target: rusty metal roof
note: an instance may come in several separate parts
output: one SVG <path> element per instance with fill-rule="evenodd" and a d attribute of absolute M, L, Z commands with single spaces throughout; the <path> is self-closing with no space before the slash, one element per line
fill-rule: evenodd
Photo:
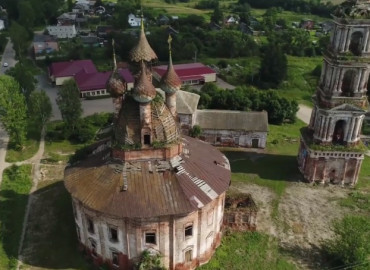
<path fill-rule="evenodd" d="M 129 55 L 130 60 L 134 62 L 139 62 L 143 60 L 147 62 L 158 59 L 156 54 L 151 47 L 148 42 L 143 28 L 142 27 L 138 43 L 137 44 L 130 52 Z"/>
<path fill-rule="evenodd" d="M 183 140 L 184 150 L 183 154 L 165 164 L 165 161 L 139 161 L 122 163 L 121 161 L 102 158 L 107 155 L 107 151 L 99 153 L 72 167 L 67 167 L 65 171 L 65 186 L 72 196 L 83 203 L 87 207 L 114 217 L 145 218 L 170 215 L 180 215 L 192 212 L 206 204 L 228 189 L 231 176 L 227 159 L 215 148 L 208 144 L 186 136 Z M 123 183 L 127 184 L 127 191 L 122 191 Z"/>

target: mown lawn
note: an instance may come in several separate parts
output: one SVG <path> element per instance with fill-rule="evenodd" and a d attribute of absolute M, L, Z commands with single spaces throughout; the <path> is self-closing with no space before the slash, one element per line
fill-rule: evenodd
<path fill-rule="evenodd" d="M 3 174 L 3 180 L 0 187 L 0 269 L 15 269 L 19 245 L 21 235 L 24 216 L 28 199 L 28 195 L 32 185 L 31 174 L 31 165 L 27 165 L 17 166 L 13 165 L 12 167 L 6 169 Z"/>
<path fill-rule="evenodd" d="M 263 270 L 267 269 L 284 270 L 297 269 L 293 264 L 289 263 L 279 251 L 277 241 L 269 236 L 258 232 L 245 232 L 243 233 L 234 233 L 224 236 L 221 244 L 208 264 L 207 264 L 196 269 L 203 270 L 222 270 L 226 269 L 239 270 Z"/>

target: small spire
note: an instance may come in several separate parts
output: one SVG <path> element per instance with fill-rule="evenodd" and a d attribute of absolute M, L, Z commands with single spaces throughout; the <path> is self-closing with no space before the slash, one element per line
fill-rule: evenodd
<path fill-rule="evenodd" d="M 141 7 L 141 31 L 145 32 L 144 31 L 144 19 L 142 5 Z"/>
<path fill-rule="evenodd" d="M 171 48 L 172 38 L 170 33 L 168 38 L 169 50 L 169 58 L 170 58 L 169 60 L 172 65 L 172 46 Z"/>
<path fill-rule="evenodd" d="M 115 41 L 116 40 L 112 39 L 112 43 L 113 55 L 113 63 L 114 67 L 113 70 L 115 71 L 117 69 L 117 65 L 115 51 Z"/>

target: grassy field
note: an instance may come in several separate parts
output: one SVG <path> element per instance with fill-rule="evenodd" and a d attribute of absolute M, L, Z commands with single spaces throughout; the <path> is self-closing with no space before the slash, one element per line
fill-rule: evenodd
<path fill-rule="evenodd" d="M 0 269 L 14 269 L 16 262 L 15 258 L 17 258 L 20 239 L 25 211 L 28 199 L 28 195 L 32 185 L 32 181 L 30 177 L 31 171 L 31 165 L 24 165 L 20 166 L 13 166 L 5 170 L 3 174 L 3 180 L 0 189 Z"/>
<path fill-rule="evenodd" d="M 282 83 L 278 90 L 281 96 L 285 97 L 290 100 L 295 100 L 299 103 L 302 103 L 309 106 L 312 106 L 311 96 L 315 93 L 317 84 L 319 79 L 311 74 L 314 69 L 317 65 L 321 65 L 322 61 L 322 56 L 314 57 L 303 57 L 287 56 L 288 60 L 288 76 L 287 80 Z"/>
<path fill-rule="evenodd" d="M 15 149 L 11 140 L 9 142 L 6 157 L 6 161 L 9 162 L 14 162 L 26 160 L 32 157 L 38 150 L 40 138 L 40 134 L 41 130 L 37 126 L 32 123 L 30 123 L 28 127 L 28 132 L 24 146 L 20 149 Z"/>
<path fill-rule="evenodd" d="M 297 269 L 294 265 L 288 262 L 280 252 L 276 240 L 267 235 L 255 232 L 247 232 L 245 233 L 234 233 L 224 236 L 221 244 L 208 264 L 207 264 L 196 269 L 203 270 L 222 270 L 226 269 L 239 270 L 262 270 L 267 269 L 284 270 Z"/>

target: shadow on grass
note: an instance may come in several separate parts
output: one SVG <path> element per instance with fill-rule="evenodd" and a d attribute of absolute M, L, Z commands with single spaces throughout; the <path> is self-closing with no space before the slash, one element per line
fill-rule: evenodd
<path fill-rule="evenodd" d="M 71 203 L 71 198 L 66 190 L 62 181 L 58 181 L 40 189 L 34 193 L 36 198 L 33 202 L 30 213 L 22 254 L 24 259 L 23 263 L 31 266 L 49 269 L 96 269 L 86 261 L 83 254 L 78 249 L 78 243 Z"/>
<path fill-rule="evenodd" d="M 269 180 L 299 181 L 303 179 L 302 178 L 299 173 L 297 161 L 296 156 L 288 155 L 280 155 L 264 153 L 244 152 L 223 152 L 228 158 L 230 162 L 232 173 L 256 174 L 259 178 Z"/>

